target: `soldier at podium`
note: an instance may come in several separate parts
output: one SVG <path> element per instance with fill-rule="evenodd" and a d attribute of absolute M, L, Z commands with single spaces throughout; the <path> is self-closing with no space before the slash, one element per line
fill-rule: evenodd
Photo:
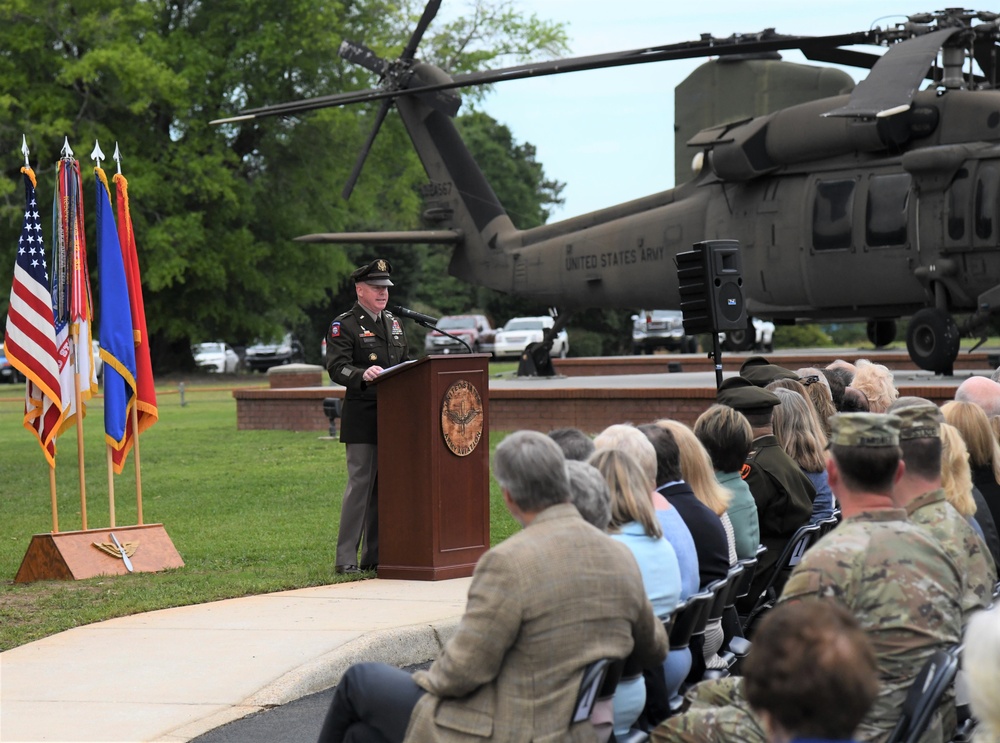
<path fill-rule="evenodd" d="M 349 574 L 375 569 L 378 562 L 377 441 L 377 406 L 376 387 L 370 384 L 383 370 L 408 360 L 407 342 L 400 320 L 385 310 L 389 294 L 391 266 L 385 259 L 378 259 L 352 272 L 358 300 L 350 310 L 336 317 L 331 324 L 327 339 L 327 368 L 333 382 L 343 385 L 346 389 L 342 411 L 340 441 L 346 444 L 348 482 L 343 498 L 336 554 L 336 572 Z"/>

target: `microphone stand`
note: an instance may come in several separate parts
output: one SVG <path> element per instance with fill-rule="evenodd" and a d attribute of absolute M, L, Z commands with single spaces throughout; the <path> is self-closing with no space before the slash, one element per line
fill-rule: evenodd
<path fill-rule="evenodd" d="M 469 354 L 473 353 L 472 349 L 467 342 L 460 337 L 452 334 L 444 330 L 439 329 L 435 324 L 419 320 L 414 320 L 420 325 L 428 329 L 437 331 L 461 343 L 467 350 Z"/>

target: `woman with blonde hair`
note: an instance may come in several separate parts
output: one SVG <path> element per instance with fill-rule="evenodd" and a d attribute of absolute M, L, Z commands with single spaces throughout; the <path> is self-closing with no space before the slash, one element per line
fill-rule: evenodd
<path fill-rule="evenodd" d="M 679 447 L 681 474 L 699 501 L 720 519 L 727 538 L 730 568 L 737 563 L 734 529 L 727 512 L 733 494 L 716 480 L 710 455 L 689 427 L 675 420 L 661 419 L 654 424 L 671 433 Z M 701 656 L 694 657 L 704 659 L 704 664 L 695 662 L 688 677 L 689 682 L 700 680 L 706 668 L 724 668 L 727 664 L 717 655 L 724 639 L 724 632 L 719 619 L 706 625 Z"/>
<path fill-rule="evenodd" d="M 869 412 L 876 413 L 885 413 L 898 396 L 898 392 L 895 387 L 893 374 L 886 366 L 874 363 L 866 359 L 859 359 L 856 363 L 856 372 L 850 387 L 858 390 L 864 394 L 869 404 Z"/>
<path fill-rule="evenodd" d="M 941 407 L 945 420 L 958 430 L 968 450 L 973 483 L 975 487 L 973 494 L 977 504 L 977 519 L 985 535 L 987 543 L 996 562 L 1000 567 L 1000 547 L 996 525 L 1000 517 L 1000 447 L 985 413 L 979 406 L 969 402 L 951 401 Z"/>
<path fill-rule="evenodd" d="M 588 460 L 604 477 L 608 484 L 611 497 L 611 519 L 607 534 L 629 547 L 639 567 L 646 592 L 655 613 L 661 619 L 666 619 L 679 602 L 681 587 L 680 571 L 675 553 L 669 542 L 664 538 L 649 495 L 655 485 L 634 457 L 618 449 L 598 449 Z M 642 675 L 630 675 L 620 681 L 614 696 L 614 730 L 616 737 L 624 737 L 641 714 L 646 700 L 645 682 Z"/>
<path fill-rule="evenodd" d="M 983 536 L 982 530 L 974 518 L 976 511 L 976 504 L 972 494 L 973 486 L 968 450 L 958 429 L 947 423 L 941 423 L 940 428 L 940 436 L 942 445 L 941 466 L 941 482 L 947 501 Z"/>
<path fill-rule="evenodd" d="M 815 523 L 834 515 L 834 498 L 828 483 L 825 462 L 827 439 L 812 404 L 802 395 L 789 389 L 777 388 L 771 390 L 782 402 L 774 408 L 772 415 L 773 432 L 783 450 L 796 462 L 812 484 L 816 492 L 810 522 Z"/>
<path fill-rule="evenodd" d="M 732 567 L 737 561 L 733 528 L 727 512 L 732 496 L 730 492 L 717 481 L 711 459 L 705 448 L 695 435 L 691 428 L 678 421 L 669 419 L 662 419 L 655 422 L 656 425 L 671 432 L 679 447 L 682 476 L 700 501 L 719 517 L 726 532 L 729 552 L 729 563 Z"/>

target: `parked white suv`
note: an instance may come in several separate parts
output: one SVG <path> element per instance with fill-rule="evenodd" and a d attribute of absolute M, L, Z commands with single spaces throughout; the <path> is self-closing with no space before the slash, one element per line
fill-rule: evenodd
<path fill-rule="evenodd" d="M 550 316 L 538 316 L 536 317 L 516 317 L 508 321 L 501 329 L 496 332 L 493 352 L 495 358 L 519 357 L 529 344 L 542 341 L 545 330 L 552 327 L 554 322 Z M 550 356 L 564 358 L 568 355 L 569 343 L 567 331 L 563 329 L 554 338 Z"/>

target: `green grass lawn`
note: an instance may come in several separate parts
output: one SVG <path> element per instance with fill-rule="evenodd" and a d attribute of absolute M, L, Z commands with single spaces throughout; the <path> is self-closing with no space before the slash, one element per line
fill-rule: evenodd
<path fill-rule="evenodd" d="M 0 386 L 0 578 L 0 652 L 72 627 L 138 612 L 347 580 L 334 574 L 335 547 L 341 498 L 346 481 L 344 446 L 338 442 L 321 440 L 318 432 L 237 431 L 232 384 L 207 379 L 202 383 L 187 381 L 182 407 L 176 383 L 158 387 L 159 421 L 140 438 L 144 523 L 162 523 L 186 565 L 175 570 L 72 581 L 12 582 L 33 535 L 52 531 L 48 468 L 34 435 L 22 427 L 23 385 Z M 100 530 L 109 526 L 108 481 L 103 433 L 103 400 L 94 400 L 84 425 L 88 528 Z M 59 439 L 56 471 L 59 529 L 66 532 L 81 528 L 76 432 L 68 432 Z M 131 455 L 123 474 L 114 478 L 116 522 L 120 527 L 137 523 L 134 468 Z M 504 508 L 496 485 L 491 479 L 491 535 L 494 545 L 519 528 Z M 260 384 L 260 378 L 236 377 L 235 385 Z M 493 434 L 491 447 L 504 437 Z"/>

